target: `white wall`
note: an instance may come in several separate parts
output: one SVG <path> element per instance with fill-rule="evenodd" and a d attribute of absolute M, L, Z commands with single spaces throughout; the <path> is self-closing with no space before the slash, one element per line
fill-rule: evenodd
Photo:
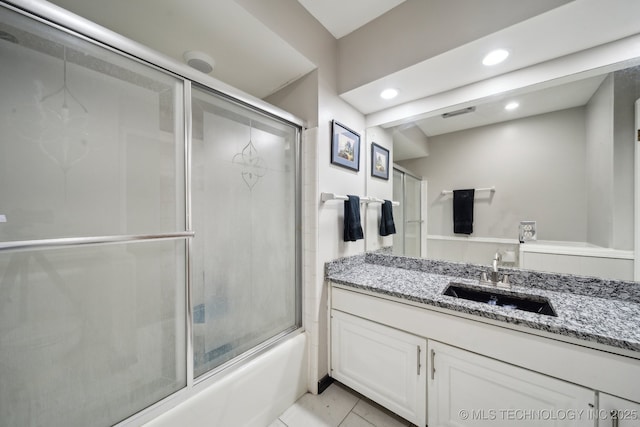
<path fill-rule="evenodd" d="M 318 170 L 317 183 L 318 191 L 314 198 L 319 201 L 319 192 L 332 192 L 340 194 L 366 195 L 366 169 L 364 164 L 366 160 L 365 127 L 364 116 L 340 99 L 335 92 L 335 88 L 320 85 L 320 108 L 317 147 L 317 166 Z M 329 372 L 328 333 L 328 289 L 324 281 L 324 264 L 337 258 L 365 253 L 365 239 L 352 242 L 343 242 L 344 204 L 340 201 L 323 203 L 318 202 L 318 221 L 317 276 L 314 285 L 310 287 L 315 294 L 316 300 L 311 314 L 317 317 L 318 332 L 317 337 L 317 346 L 311 348 L 311 360 L 317 356 L 316 370 L 310 373 L 311 379 L 315 374 L 319 380 Z M 331 119 L 339 121 L 361 135 L 360 160 L 360 171 L 356 172 L 330 164 Z M 361 205 L 361 219 L 364 218 L 364 205 Z M 311 390 L 315 391 L 313 383 Z"/>
<path fill-rule="evenodd" d="M 366 154 L 365 168 L 366 180 L 366 192 L 367 196 L 385 200 L 393 200 L 393 139 L 390 131 L 380 127 L 372 127 L 366 129 L 366 151 L 362 154 Z M 381 216 L 381 203 L 366 204 L 364 209 L 365 215 L 366 251 L 373 251 L 393 245 L 393 235 L 384 237 L 379 235 L 379 227 Z M 371 176 L 371 156 L 372 152 L 371 147 L 372 142 L 389 150 L 389 180 Z M 393 219 L 397 222 L 397 218 Z"/>
<path fill-rule="evenodd" d="M 503 259 L 500 263 L 501 266 L 514 267 L 523 266 L 519 264 L 518 253 L 519 245 L 517 239 L 510 239 L 510 241 L 503 239 L 482 239 L 449 237 L 431 236 L 427 238 L 427 258 L 432 259 L 486 265 L 490 265 L 494 257 L 496 252 L 500 253 Z M 513 259 L 513 261 L 507 262 L 503 260 L 506 259 Z M 505 256 L 508 252 L 511 258 Z"/>
<path fill-rule="evenodd" d="M 571 109 L 438 136 L 430 138 L 430 153 L 428 157 L 399 162 L 403 166 L 429 181 L 428 196 L 428 234 L 453 236 L 451 195 L 441 196 L 440 191 L 454 189 L 496 187 L 495 193 L 483 192 L 477 193 L 474 208 L 474 237 L 518 238 L 518 225 L 521 220 L 536 220 L 540 239 L 551 240 L 586 241 L 585 138 L 584 108 Z"/>

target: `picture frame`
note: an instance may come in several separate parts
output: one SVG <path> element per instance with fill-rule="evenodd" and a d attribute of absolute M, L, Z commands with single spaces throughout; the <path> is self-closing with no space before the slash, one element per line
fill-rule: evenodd
<path fill-rule="evenodd" d="M 360 134 L 350 129 L 337 121 L 332 120 L 331 163 L 355 171 L 359 171 L 360 159 Z"/>
<path fill-rule="evenodd" d="M 389 179 L 389 166 L 390 160 L 389 151 L 383 147 L 375 143 L 372 143 L 371 148 L 371 176 L 387 180 Z"/>

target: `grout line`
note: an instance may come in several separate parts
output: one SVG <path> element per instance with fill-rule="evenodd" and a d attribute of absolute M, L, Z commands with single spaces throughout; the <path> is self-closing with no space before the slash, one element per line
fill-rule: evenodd
<path fill-rule="evenodd" d="M 378 427 L 370 421 L 364 417 L 360 415 L 357 414 L 351 410 L 347 416 L 343 418 L 346 418 L 337 426 L 339 427 L 342 425 L 349 415 L 350 414 L 352 414 L 371 426 L 372 427 Z"/>
<path fill-rule="evenodd" d="M 373 427 L 378 427 L 377 425 L 372 423 L 372 422 L 360 415 L 356 413 L 350 412 L 355 416 L 359 417 L 361 419 L 366 423 L 372 426 Z M 382 426 L 380 427 L 385 427 L 383 426 Z"/>
<path fill-rule="evenodd" d="M 343 418 L 338 425 L 338 427 L 340 427 L 349 415 L 357 405 L 360 402 L 361 398 L 358 398 L 352 407 Z M 355 415 L 357 415 L 356 413 Z"/>

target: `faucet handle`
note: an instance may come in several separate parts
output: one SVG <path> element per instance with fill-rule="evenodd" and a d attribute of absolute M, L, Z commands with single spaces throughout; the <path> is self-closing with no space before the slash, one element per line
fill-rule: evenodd
<path fill-rule="evenodd" d="M 509 282 L 509 278 L 508 274 L 504 274 L 502 280 L 496 283 L 496 286 L 507 289 L 511 289 L 511 283 Z"/>
<path fill-rule="evenodd" d="M 480 280 L 484 282 L 488 282 L 487 272 L 483 272 L 482 271 Z"/>

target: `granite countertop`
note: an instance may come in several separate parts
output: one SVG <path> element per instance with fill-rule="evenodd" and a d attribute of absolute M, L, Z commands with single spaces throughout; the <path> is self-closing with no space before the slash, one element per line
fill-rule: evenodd
<path fill-rule="evenodd" d="M 499 290 L 500 293 L 522 293 L 547 297 L 557 313 L 555 317 L 441 295 L 451 281 L 480 287 L 478 271 L 487 271 L 487 267 L 468 264 L 415 259 L 382 254 L 368 254 L 341 259 L 326 264 L 325 279 L 334 283 L 432 306 L 439 307 L 486 318 L 624 349 L 640 352 L 640 284 L 636 282 L 611 281 L 577 276 L 522 271 L 511 269 L 501 269 L 501 273 L 508 272 L 513 283 L 510 291 Z"/>

